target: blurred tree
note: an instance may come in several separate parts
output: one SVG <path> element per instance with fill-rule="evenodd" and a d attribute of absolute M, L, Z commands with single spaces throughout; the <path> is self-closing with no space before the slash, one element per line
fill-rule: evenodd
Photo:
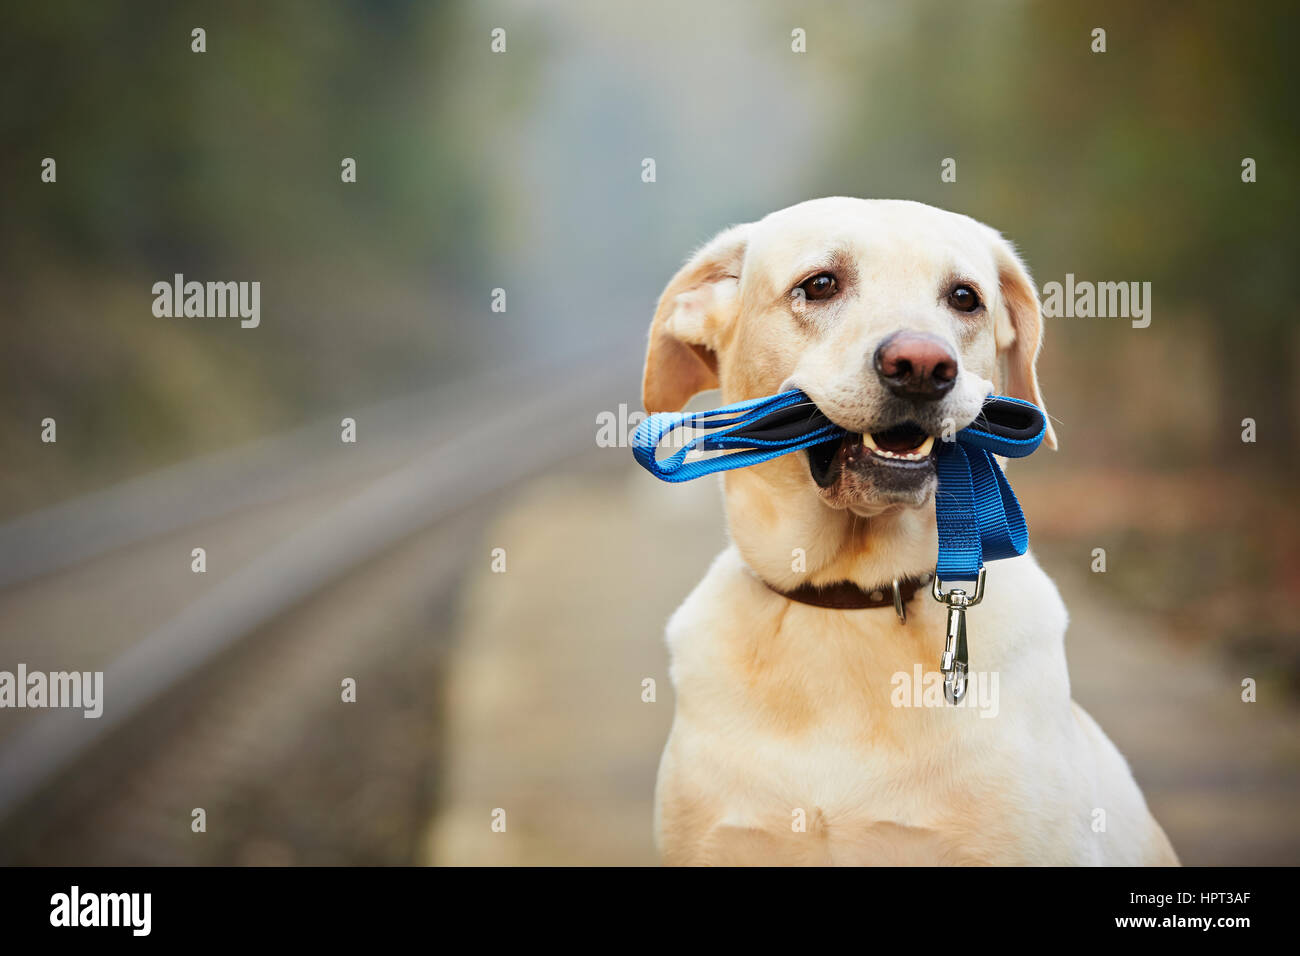
<path fill-rule="evenodd" d="M 912 198 L 964 211 L 1007 230 L 1035 261 L 1064 265 L 1059 274 L 1037 274 L 1040 283 L 1070 270 L 1081 278 L 1152 281 L 1159 335 L 1210 336 L 1222 385 L 1220 419 L 1213 426 L 1222 450 L 1240 447 L 1240 420 L 1250 414 L 1273 436 L 1296 436 L 1297 300 L 1289 294 L 1300 247 L 1294 222 L 1300 208 L 1297 178 L 1296 59 L 1288 49 L 1300 20 L 1295 3 L 1212 4 L 1048 3 L 997 6 L 938 2 L 918 6 L 912 21 L 870 16 L 892 32 L 879 57 L 861 57 L 855 45 L 862 32 L 846 28 L 834 36 L 837 69 L 862 91 L 842 121 L 831 179 L 863 182 L 869 194 Z M 1151 376 L 1166 376 L 1170 396 L 1198 387 L 1188 368 L 1151 368 Z M 1289 440 L 1280 438 L 1259 447 L 1279 467 L 1294 457 Z M 939 182 L 940 157 L 958 157 L 957 187 Z M 1242 158 L 1258 161 L 1258 183 L 1242 183 Z M 1094 27 L 1106 29 L 1107 52 L 1091 51 Z"/>
<path fill-rule="evenodd" d="M 484 116 L 508 116 L 501 89 L 464 80 L 486 57 L 467 43 L 466 6 L 456 3 L 279 0 L 275 3 L 111 2 L 90 4 L 6 4 L 0 16 L 0 176 L 5 184 L 0 221 L 0 281 L 8 300 L 0 330 L 0 454 L 8 460 L 3 497 L 14 509 L 164 463 L 431 384 L 439 376 L 461 373 L 492 346 L 479 325 L 462 320 L 470 305 L 463 276 L 497 254 L 485 197 L 494 186 L 483 169 Z M 178 272 L 200 279 L 261 280 L 264 322 L 256 333 L 235 333 L 213 323 L 156 321 L 150 313 L 152 283 Z M 61 417 L 59 446 L 33 443 L 32 421 Z M 44 157 L 57 160 L 57 184 L 39 181 Z M 340 182 L 343 157 L 358 161 L 357 182 Z M 206 29 L 206 53 L 191 50 L 191 30 Z M 526 54 L 510 61 L 519 76 L 531 69 Z"/>

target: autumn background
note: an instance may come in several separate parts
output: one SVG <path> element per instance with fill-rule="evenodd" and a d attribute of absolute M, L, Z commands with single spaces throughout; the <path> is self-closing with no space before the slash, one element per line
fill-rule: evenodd
<path fill-rule="evenodd" d="M 655 765 L 672 711 L 661 625 L 724 541 L 715 490 L 653 488 L 624 450 L 596 447 L 596 415 L 639 403 L 637 364 L 653 302 L 683 256 L 719 229 L 810 197 L 835 194 L 920 200 L 986 220 L 1016 242 L 1037 280 L 1146 281 L 1154 288 L 1150 328 L 1111 318 L 1051 321 L 1041 375 L 1062 448 L 1014 467 L 1038 555 L 1067 598 L 1074 693 L 1119 743 L 1186 863 L 1300 863 L 1297 598 L 1300 570 L 1293 466 L 1298 414 L 1296 8 L 1286 3 L 413 3 L 359 2 L 8 4 L 0 18 L 0 669 L 108 669 L 110 722 L 92 730 L 57 713 L 0 712 L 0 860 L 31 863 L 653 863 L 649 811 Z M 173 276 L 262 282 L 262 324 L 152 316 L 152 283 Z M 357 445 L 338 442 L 342 417 L 358 420 Z M 511 813 L 508 836 L 488 830 L 495 807 Z M 340 678 L 358 680 L 357 704 L 339 702 Z M 340 182 L 342 158 L 357 159 L 357 183 Z M 658 702 L 641 702 L 643 678 L 658 679 Z M 956 158 L 957 182 L 939 181 L 943 158 Z M 191 832 L 193 807 L 207 810 L 208 832 Z M 209 571 L 190 572 L 196 546 L 206 547 Z M 57 420 L 57 443 L 40 441 L 42 419 Z M 509 556 L 505 575 L 489 570 L 494 547 Z M 57 182 L 40 181 L 43 158 L 57 160 Z M 492 29 L 506 30 L 506 53 L 490 51 Z M 793 29 L 806 30 L 807 53 L 791 52 Z M 193 28 L 206 30 L 206 53 L 191 52 Z M 490 310 L 494 288 L 507 290 L 506 312 Z M 643 158 L 656 159 L 656 182 L 641 181 Z"/>

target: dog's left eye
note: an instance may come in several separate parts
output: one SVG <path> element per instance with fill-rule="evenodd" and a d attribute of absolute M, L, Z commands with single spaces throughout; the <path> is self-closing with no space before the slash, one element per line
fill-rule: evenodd
<path fill-rule="evenodd" d="M 811 277 L 800 284 L 799 288 L 807 299 L 814 301 L 827 299 L 833 296 L 837 290 L 837 280 L 833 274 L 826 272 Z"/>
<path fill-rule="evenodd" d="M 981 304 L 978 294 L 970 285 L 960 284 L 953 288 L 948 297 L 949 304 L 956 310 L 969 313 L 975 311 Z"/>

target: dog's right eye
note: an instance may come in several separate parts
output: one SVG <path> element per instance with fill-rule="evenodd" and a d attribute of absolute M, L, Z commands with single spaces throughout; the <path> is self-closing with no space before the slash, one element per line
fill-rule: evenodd
<path fill-rule="evenodd" d="M 834 275 L 828 272 L 824 272 L 813 276 L 801 283 L 799 287 L 807 299 L 813 301 L 824 300 L 833 296 L 838 290 L 837 281 Z"/>

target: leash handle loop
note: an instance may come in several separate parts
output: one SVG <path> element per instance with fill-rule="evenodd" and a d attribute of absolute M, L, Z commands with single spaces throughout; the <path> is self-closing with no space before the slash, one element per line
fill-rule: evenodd
<path fill-rule="evenodd" d="M 836 438 L 844 432 L 826 418 L 801 390 L 791 390 L 777 395 L 735 403 L 718 409 L 691 413 L 675 412 L 651 414 L 637 427 L 632 442 L 634 458 L 657 478 L 670 482 L 681 482 L 718 472 L 752 465 Z M 656 458 L 657 447 L 667 435 L 682 427 L 712 430 L 693 437 L 671 456 L 661 459 Z M 685 461 L 692 451 L 727 451 L 731 454 Z"/>

